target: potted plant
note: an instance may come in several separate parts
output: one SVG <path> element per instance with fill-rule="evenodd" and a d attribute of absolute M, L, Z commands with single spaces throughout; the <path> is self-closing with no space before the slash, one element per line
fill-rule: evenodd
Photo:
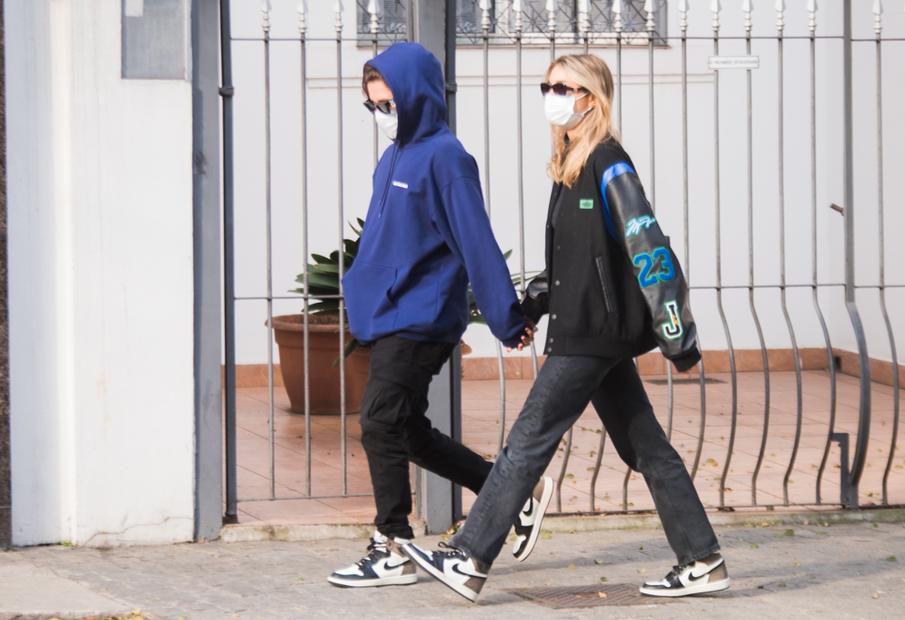
<path fill-rule="evenodd" d="M 313 263 L 308 264 L 308 294 L 316 300 L 308 306 L 309 357 L 310 413 L 315 414 L 340 414 L 340 394 L 339 305 L 340 279 L 339 250 L 327 256 L 312 254 Z M 305 313 L 301 312 L 296 314 L 274 316 L 272 323 L 280 357 L 280 368 L 284 385 L 290 400 L 290 412 L 304 413 L 305 395 L 304 372 L 304 335 Z M 369 355 L 367 349 L 359 348 L 345 323 L 345 390 L 346 412 L 353 413 L 360 411 L 362 396 L 368 376 Z M 357 254 L 363 220 L 357 219 L 358 226 L 352 226 L 355 238 L 343 240 L 344 270 L 348 270 Z M 304 294 L 304 273 L 297 276 L 296 281 L 300 286 L 290 292 Z"/>

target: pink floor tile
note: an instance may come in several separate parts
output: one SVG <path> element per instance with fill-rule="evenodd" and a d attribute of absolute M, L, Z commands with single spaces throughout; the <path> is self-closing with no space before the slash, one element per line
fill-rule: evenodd
<path fill-rule="evenodd" d="M 671 430 L 672 442 L 690 470 L 697 459 L 695 482 L 705 506 L 752 506 L 752 487 L 756 484 L 758 504 L 782 507 L 786 493 L 791 504 L 814 505 L 819 467 L 824 455 L 831 414 L 829 374 L 810 370 L 802 376 L 802 415 L 799 421 L 794 373 L 772 373 L 768 429 L 757 479 L 752 479 L 764 437 L 764 386 L 762 373 L 743 373 L 738 376 L 735 430 L 732 434 L 731 388 L 728 374 L 707 375 L 721 382 L 707 385 L 704 433 L 701 438 L 701 390 L 696 383 L 674 385 Z M 282 388 L 275 388 L 273 401 L 274 449 L 272 460 L 269 436 L 270 405 L 267 388 L 238 389 L 238 479 L 241 521 L 306 523 L 371 522 L 374 510 L 366 458 L 361 446 L 357 416 L 316 416 L 309 419 L 288 412 L 288 400 Z M 626 468 L 607 437 L 595 486 L 591 486 L 603 434 L 599 418 L 590 406 L 573 428 L 567 471 L 562 471 L 567 441 L 562 441 L 546 473 L 564 482 L 553 504 L 569 514 L 594 511 L 647 510 L 654 508 L 643 478 L 632 472 L 624 488 Z M 490 460 L 497 452 L 500 435 L 500 405 L 498 381 L 468 381 L 463 383 L 463 442 Z M 873 416 L 868 456 L 860 489 L 862 503 L 880 503 L 892 431 L 892 389 L 878 384 L 872 388 Z M 854 434 L 858 424 L 859 380 L 838 374 L 834 430 Z M 829 451 L 820 483 L 823 503 L 839 502 L 839 451 L 835 442 Z M 505 433 L 509 431 L 530 389 L 531 380 L 506 380 Z M 905 503 L 905 449 L 898 447 L 887 481 L 889 503 Z M 667 387 L 645 380 L 651 402 L 664 429 L 670 428 Z M 264 501 L 271 496 L 271 461 L 277 498 L 302 498 Z M 465 489 L 462 503 L 467 512 L 475 495 Z M 795 438 L 799 441 L 795 461 L 786 483 Z M 725 471 L 730 439 L 734 442 L 729 469 Z M 905 419 L 901 419 L 899 433 L 905 442 Z M 724 473 L 726 478 L 721 504 L 720 487 Z M 306 467 L 309 458 L 313 467 L 309 476 Z M 310 452 L 306 433 L 310 426 Z"/>

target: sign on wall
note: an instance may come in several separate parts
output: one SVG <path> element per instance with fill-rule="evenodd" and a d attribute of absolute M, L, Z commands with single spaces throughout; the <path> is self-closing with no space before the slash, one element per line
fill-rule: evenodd
<path fill-rule="evenodd" d="M 189 24 L 187 0 L 122 0 L 122 78 L 127 79 L 187 79 L 188 30 Z"/>

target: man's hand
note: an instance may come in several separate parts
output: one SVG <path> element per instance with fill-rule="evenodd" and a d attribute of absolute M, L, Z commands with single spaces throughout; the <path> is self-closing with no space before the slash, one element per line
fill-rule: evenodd
<path fill-rule="evenodd" d="M 527 320 L 525 328 L 520 338 L 521 342 L 515 347 L 516 350 L 520 351 L 531 344 L 533 342 L 535 331 L 535 324 Z M 512 352 L 513 348 L 511 347 L 507 347 L 507 352 Z"/>

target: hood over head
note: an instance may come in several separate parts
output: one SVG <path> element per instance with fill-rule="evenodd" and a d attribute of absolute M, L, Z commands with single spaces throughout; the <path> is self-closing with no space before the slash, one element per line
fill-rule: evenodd
<path fill-rule="evenodd" d="M 393 94 L 398 118 L 397 141 L 403 144 L 431 135 L 446 126 L 447 110 L 442 70 L 438 59 L 425 48 L 417 43 L 404 42 L 393 45 L 367 63 L 379 71 Z"/>

